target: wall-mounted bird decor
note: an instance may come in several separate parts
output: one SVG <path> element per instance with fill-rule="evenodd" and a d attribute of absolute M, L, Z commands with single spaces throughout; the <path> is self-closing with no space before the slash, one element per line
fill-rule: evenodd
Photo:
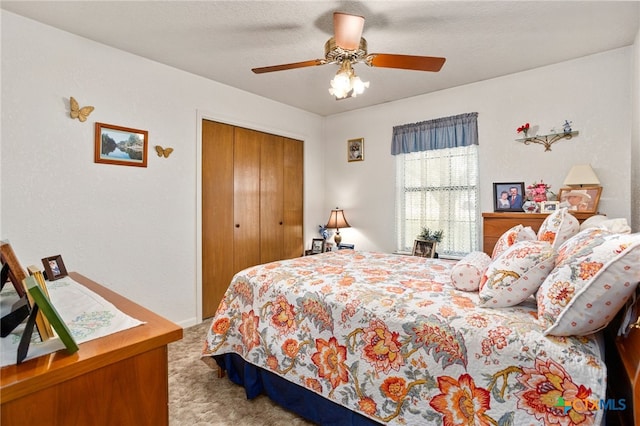
<path fill-rule="evenodd" d="M 90 114 L 96 109 L 92 106 L 87 106 L 80 108 L 77 101 L 74 97 L 70 97 L 70 115 L 72 119 L 77 119 L 82 122 L 85 122 Z"/>

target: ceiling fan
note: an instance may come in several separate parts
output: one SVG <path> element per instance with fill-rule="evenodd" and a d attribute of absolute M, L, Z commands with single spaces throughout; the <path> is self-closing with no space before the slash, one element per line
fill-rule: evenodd
<path fill-rule="evenodd" d="M 376 67 L 438 72 L 442 67 L 446 58 L 436 57 L 375 53 L 369 54 L 367 50 L 367 42 L 362 36 L 365 18 L 361 16 L 339 12 L 335 12 L 333 16 L 334 36 L 325 43 L 325 58 L 272 66 L 253 68 L 253 72 L 258 74 L 291 69 L 330 64 L 340 64 L 340 69 L 332 81 L 329 92 L 338 99 L 353 97 L 364 92 L 365 88 L 369 86 L 369 82 L 363 82 L 356 76 L 352 66 L 357 63 L 364 63 L 369 66 Z"/>

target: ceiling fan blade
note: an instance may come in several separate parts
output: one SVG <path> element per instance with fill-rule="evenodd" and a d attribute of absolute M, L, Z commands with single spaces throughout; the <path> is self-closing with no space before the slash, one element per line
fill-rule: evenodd
<path fill-rule="evenodd" d="M 437 72 L 440 71 L 446 60 L 445 58 L 439 57 L 416 56 L 408 55 L 375 53 L 367 55 L 367 56 L 364 62 L 368 65 L 374 67 L 380 67 L 413 70 Z"/>
<path fill-rule="evenodd" d="M 333 15 L 334 33 L 335 42 L 337 46 L 345 50 L 356 50 L 359 46 L 364 24 L 365 18 L 361 16 L 348 14 L 340 12 L 335 12 Z"/>
<path fill-rule="evenodd" d="M 293 63 L 270 66 L 265 67 L 253 68 L 252 71 L 257 74 L 265 73 L 284 70 L 299 68 L 314 66 L 323 65 L 328 62 L 324 59 L 315 59 L 311 60 Z"/>

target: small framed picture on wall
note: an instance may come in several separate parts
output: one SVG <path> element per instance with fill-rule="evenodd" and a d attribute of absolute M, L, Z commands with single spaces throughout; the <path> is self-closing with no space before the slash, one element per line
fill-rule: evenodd
<path fill-rule="evenodd" d="M 351 139 L 347 141 L 347 146 L 348 162 L 363 161 L 364 159 L 364 138 L 357 139 Z"/>

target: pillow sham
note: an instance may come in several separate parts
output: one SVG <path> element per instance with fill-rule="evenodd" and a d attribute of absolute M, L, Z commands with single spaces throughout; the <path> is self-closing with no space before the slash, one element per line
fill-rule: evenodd
<path fill-rule="evenodd" d="M 491 257 L 485 253 L 480 251 L 475 251 L 466 255 L 451 268 L 451 281 L 453 286 L 459 290 L 468 291 L 477 291 L 481 280 L 484 273 L 491 261 Z"/>
<path fill-rule="evenodd" d="M 626 234 L 630 233 L 631 229 L 626 219 L 624 218 L 607 218 L 607 216 L 599 215 L 595 215 L 590 217 L 583 221 L 580 225 L 580 230 L 583 230 L 594 227 L 603 228 L 615 233 Z"/>
<path fill-rule="evenodd" d="M 519 223 L 503 233 L 496 243 L 492 252 L 491 258 L 494 259 L 498 258 L 505 250 L 517 242 L 524 241 L 536 240 L 537 236 L 531 227 L 525 227 Z"/>
<path fill-rule="evenodd" d="M 578 233 L 580 229 L 579 221 L 570 213 L 567 208 L 562 208 L 550 214 L 543 222 L 537 234 L 537 239 L 543 241 L 547 241 L 557 250 L 566 241 Z"/>
<path fill-rule="evenodd" d="M 479 305 L 485 307 L 505 307 L 517 305 L 536 292 L 541 284 L 553 269 L 555 264 L 556 252 L 549 242 L 535 240 L 537 241 L 522 241 L 514 244 L 488 266 L 482 279 L 479 295 Z"/>
<path fill-rule="evenodd" d="M 542 284 L 537 294 L 538 320 L 546 328 L 544 335 L 566 336 L 571 335 L 587 335 L 601 330 L 609 323 L 635 290 L 640 278 L 640 233 L 632 234 L 615 234 L 601 228 L 592 228 L 582 231 L 562 245 L 558 254 L 556 266 Z"/>
<path fill-rule="evenodd" d="M 580 225 L 580 231 L 584 230 L 588 228 L 596 227 L 600 227 L 600 223 L 606 220 L 607 220 L 607 216 L 603 215 L 593 215 L 584 220 Z"/>

